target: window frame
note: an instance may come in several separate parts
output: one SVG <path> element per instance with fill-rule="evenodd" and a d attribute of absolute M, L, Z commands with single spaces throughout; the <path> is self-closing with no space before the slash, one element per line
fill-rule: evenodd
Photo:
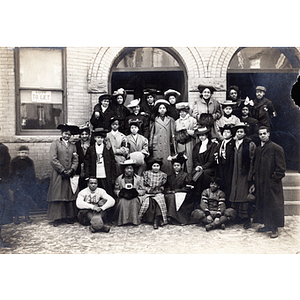
<path fill-rule="evenodd" d="M 37 136 L 58 135 L 61 133 L 56 129 L 22 129 L 21 124 L 21 100 L 20 98 L 21 90 L 27 90 L 32 91 L 30 90 L 41 91 L 58 91 L 62 92 L 62 110 L 63 122 L 66 122 L 67 118 L 67 92 L 66 94 L 67 87 L 66 64 L 66 47 L 16 47 L 14 50 L 15 75 L 15 81 L 16 121 L 16 135 L 33 136 Z M 20 88 L 20 49 L 50 49 L 61 50 L 62 62 L 62 89 L 54 88 Z"/>

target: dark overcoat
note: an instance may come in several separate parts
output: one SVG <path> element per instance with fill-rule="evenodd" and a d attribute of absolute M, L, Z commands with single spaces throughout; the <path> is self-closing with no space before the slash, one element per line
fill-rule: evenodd
<path fill-rule="evenodd" d="M 114 154 L 112 148 L 113 147 L 109 147 L 105 144 L 104 143 L 103 151 L 103 155 L 104 165 L 106 176 L 107 182 L 109 189 L 107 192 L 108 194 L 113 195 L 113 191 L 114 183 L 116 179 L 116 166 Z M 96 177 L 96 166 L 97 156 L 96 152 L 95 145 L 91 145 L 88 149 L 85 156 L 84 165 L 85 173 L 86 177 Z"/>
<path fill-rule="evenodd" d="M 275 227 L 284 227 L 284 199 L 283 194 L 282 179 L 285 175 L 286 166 L 284 152 L 282 147 L 271 141 L 268 141 L 263 147 L 259 146 L 256 148 L 254 166 L 254 178 L 257 196 L 257 207 L 258 209 L 257 222 L 262 223 L 266 226 Z"/>
<path fill-rule="evenodd" d="M 115 116 L 115 115 L 111 107 L 108 107 L 103 113 L 100 105 L 99 103 L 95 105 L 94 110 L 94 111 L 91 117 L 90 122 L 93 126 L 93 129 L 99 128 L 103 128 L 109 130 L 110 130 L 110 124 L 111 118 Z M 95 113 L 96 111 L 100 113 L 99 119 L 95 117 Z"/>

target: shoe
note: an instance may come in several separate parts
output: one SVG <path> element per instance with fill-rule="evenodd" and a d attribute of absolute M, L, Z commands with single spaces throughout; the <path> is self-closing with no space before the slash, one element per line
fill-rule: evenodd
<path fill-rule="evenodd" d="M 258 228 L 258 230 L 256 231 L 261 232 L 266 232 L 271 231 L 271 228 L 267 226 L 263 226 L 265 227 Z"/>
<path fill-rule="evenodd" d="M 61 224 L 61 220 L 57 219 L 58 220 L 54 220 L 52 223 L 53 227 L 56 227 L 60 225 Z"/>
<path fill-rule="evenodd" d="M 206 231 L 209 231 L 213 229 L 215 227 L 213 225 L 209 224 L 205 226 Z"/>
<path fill-rule="evenodd" d="M 279 234 L 278 232 L 278 228 L 276 228 L 272 229 L 272 231 L 270 237 L 271 238 L 277 238 Z"/>
<path fill-rule="evenodd" d="M 224 223 L 222 224 L 220 225 L 222 226 L 220 226 L 222 230 L 225 230 L 226 226 Z"/>
<path fill-rule="evenodd" d="M 16 217 L 14 220 L 14 224 L 19 225 L 20 224 L 19 217 Z"/>
<path fill-rule="evenodd" d="M 109 232 L 111 227 L 106 225 L 102 225 L 104 226 L 99 230 L 102 232 L 108 233 Z"/>
<path fill-rule="evenodd" d="M 154 220 L 153 227 L 154 229 L 158 229 L 158 225 L 157 220 Z"/>
<path fill-rule="evenodd" d="M 95 233 L 96 232 L 94 228 L 91 226 L 89 226 L 89 230 L 91 233 Z"/>
<path fill-rule="evenodd" d="M 247 230 L 247 229 L 251 228 L 252 224 L 251 221 L 248 221 L 244 223 L 243 228 Z"/>
<path fill-rule="evenodd" d="M 5 246 L 1 237 L 0 238 L 0 247 L 5 247 Z"/>
<path fill-rule="evenodd" d="M 25 217 L 25 221 L 27 224 L 31 224 L 32 222 L 32 221 L 29 217 Z"/>
<path fill-rule="evenodd" d="M 74 224 L 76 222 L 75 219 L 76 218 L 66 218 L 65 221 L 67 224 Z"/>

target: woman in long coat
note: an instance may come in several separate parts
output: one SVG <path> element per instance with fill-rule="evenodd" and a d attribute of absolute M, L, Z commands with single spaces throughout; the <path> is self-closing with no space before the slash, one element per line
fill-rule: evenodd
<path fill-rule="evenodd" d="M 152 150 L 152 154 L 153 158 L 162 158 L 163 165 L 161 170 L 168 175 L 170 175 L 172 171 L 172 165 L 168 157 L 173 155 L 176 151 L 175 136 L 175 122 L 173 118 L 168 116 L 168 110 L 169 102 L 163 99 L 155 101 L 155 110 L 156 115 L 155 120 L 151 123 L 150 130 L 150 140 L 149 145 Z"/>
<path fill-rule="evenodd" d="M 211 141 L 210 134 L 210 129 L 205 127 L 199 127 L 195 132 L 196 135 L 198 135 L 200 141 L 194 146 L 192 154 L 193 164 L 193 179 L 195 187 L 194 193 L 197 198 L 197 202 L 201 203 L 200 202 L 200 198 L 203 190 L 209 187 L 211 179 L 215 175 L 216 171 L 216 162 L 215 158 L 217 154 L 217 143 Z"/>
<path fill-rule="evenodd" d="M 189 114 L 189 104 L 186 102 L 182 102 L 180 103 L 176 103 L 176 108 L 179 112 L 179 118 L 175 122 L 175 136 L 177 147 L 177 153 L 184 152 L 187 157 L 186 165 L 186 169 L 187 173 L 191 173 L 193 168 L 192 155 L 192 151 L 194 146 L 196 142 L 194 135 L 195 130 L 197 129 L 197 123 L 196 119 Z"/>
<path fill-rule="evenodd" d="M 141 205 L 140 195 L 141 196 L 145 195 L 145 190 L 143 186 L 143 179 L 139 176 L 134 173 L 135 160 L 127 160 L 120 164 L 124 168 L 124 173 L 119 176 L 116 180 L 114 190 L 117 200 L 115 206 L 115 211 L 114 215 L 115 223 L 120 226 L 121 225 L 129 224 L 140 225 L 140 220 L 138 215 Z"/>
<path fill-rule="evenodd" d="M 57 127 L 61 130 L 62 137 L 58 140 L 53 141 L 50 147 L 50 163 L 53 169 L 50 178 L 50 184 L 47 197 L 47 201 L 50 202 L 48 208 L 48 218 L 53 221 L 53 226 L 56 226 L 63 221 L 70 223 L 74 222 L 77 212 L 75 201 L 76 199 L 76 191 L 73 193 L 71 186 L 70 178 L 73 177 L 78 166 L 78 155 L 76 151 L 76 146 L 69 141 L 71 134 L 78 134 L 80 129 L 76 126 L 72 126 L 66 124 L 62 124 Z"/>

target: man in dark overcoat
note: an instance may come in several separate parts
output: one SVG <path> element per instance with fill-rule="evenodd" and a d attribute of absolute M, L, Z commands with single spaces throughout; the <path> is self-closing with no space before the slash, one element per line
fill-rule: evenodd
<path fill-rule="evenodd" d="M 271 231 L 270 237 L 274 238 L 278 237 L 278 227 L 284 227 L 284 203 L 282 179 L 285 175 L 286 166 L 283 148 L 270 140 L 270 128 L 262 125 L 259 130 L 260 145 L 256 148 L 254 160 L 254 179 L 256 190 L 258 214 L 254 221 L 265 224 L 263 225 L 265 226 L 258 229 L 259 232 L 264 232 Z"/>
<path fill-rule="evenodd" d="M 4 247 L 4 245 L 1 237 L 1 233 L 2 225 L 8 224 L 12 222 L 13 221 L 13 217 L 11 201 L 9 196 L 8 185 L 9 167 L 11 159 L 8 149 L 4 144 L 0 143 L 0 247 Z"/>

